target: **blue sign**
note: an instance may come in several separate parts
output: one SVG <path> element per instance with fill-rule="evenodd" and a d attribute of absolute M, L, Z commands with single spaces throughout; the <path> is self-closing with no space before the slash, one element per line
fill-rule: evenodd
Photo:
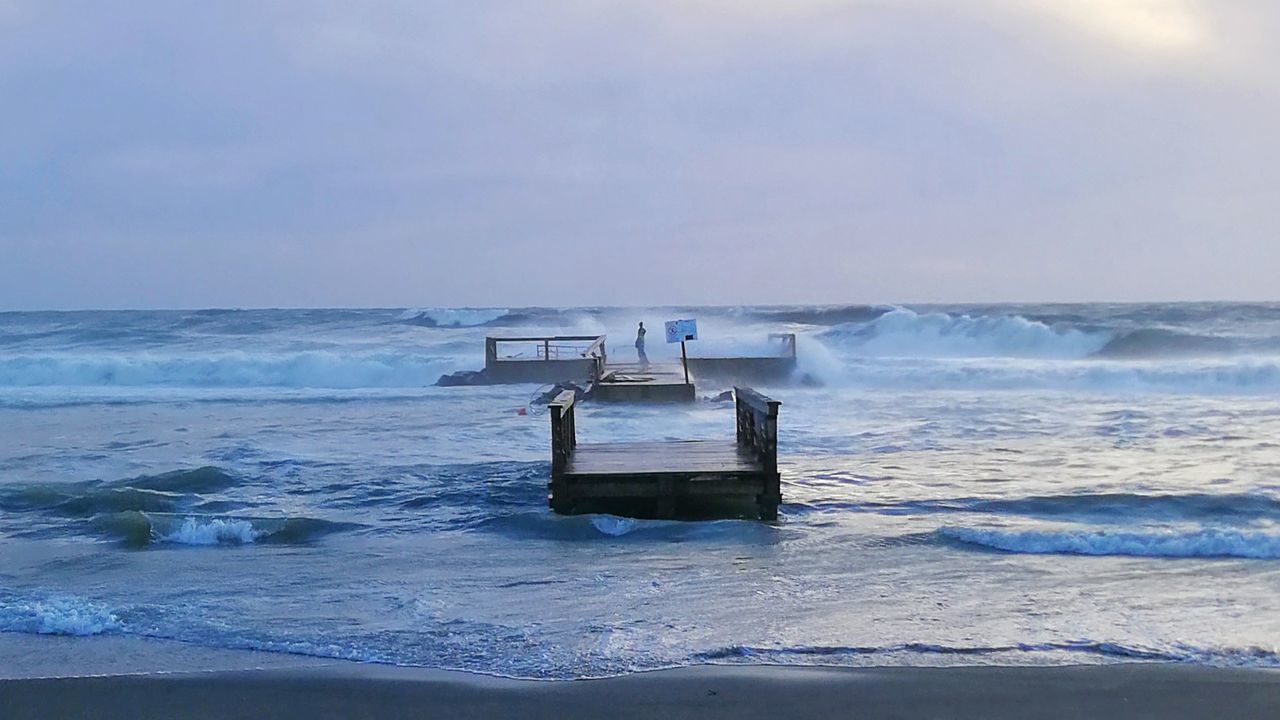
<path fill-rule="evenodd" d="M 665 328 L 666 341 L 669 343 L 677 343 L 687 341 L 692 341 L 697 339 L 697 327 L 695 319 L 680 319 L 682 320 L 666 321 Z"/>

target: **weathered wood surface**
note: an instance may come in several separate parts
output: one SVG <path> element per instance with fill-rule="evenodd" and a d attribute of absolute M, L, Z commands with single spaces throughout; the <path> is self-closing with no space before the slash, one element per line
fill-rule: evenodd
<path fill-rule="evenodd" d="M 565 472 L 572 475 L 619 474 L 639 475 L 686 472 L 697 473 L 712 472 L 756 472 L 764 470 L 753 453 L 740 447 L 736 442 L 688 440 L 684 441 L 579 445 L 568 462 Z"/>
<path fill-rule="evenodd" d="M 558 473 L 563 473 L 577 446 L 576 433 L 575 392 L 565 389 L 548 406 L 551 422 L 552 466 L 553 477 Z"/>
<path fill-rule="evenodd" d="M 777 459 L 777 420 L 779 403 L 747 388 L 735 388 L 737 435 L 734 441 L 692 440 L 577 445 L 574 395 L 566 390 L 551 403 L 552 465 L 549 499 L 551 507 L 560 513 L 602 512 L 643 517 L 714 516 L 752 516 L 774 521 L 781 498 Z"/>
<path fill-rule="evenodd" d="M 735 388 L 735 408 L 738 445 L 753 453 L 766 472 L 777 472 L 777 419 L 780 402 L 771 399 L 749 388 Z"/>
<path fill-rule="evenodd" d="M 697 397 L 694 385 L 686 383 L 682 366 L 667 364 L 642 365 L 637 363 L 620 364 L 612 362 L 603 368 L 603 375 L 593 384 L 592 397 L 602 401 L 628 402 L 663 401 L 675 402 L 692 401 Z"/>

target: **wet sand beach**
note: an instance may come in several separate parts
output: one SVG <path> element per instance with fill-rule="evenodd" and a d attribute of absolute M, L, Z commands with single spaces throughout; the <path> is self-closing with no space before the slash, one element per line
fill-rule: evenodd
<path fill-rule="evenodd" d="M 733 718 L 737 720 L 791 717 L 909 718 L 1260 718 L 1280 713 L 1280 671 L 1155 664 L 1046 667 L 863 668 L 701 666 L 600 679 L 568 681 L 514 680 L 459 672 L 345 663 L 324 666 L 163 674 L 0 680 L 0 698 L 8 720 L 47 718 L 168 718 L 176 720 L 244 718 L 525 718 Z"/>

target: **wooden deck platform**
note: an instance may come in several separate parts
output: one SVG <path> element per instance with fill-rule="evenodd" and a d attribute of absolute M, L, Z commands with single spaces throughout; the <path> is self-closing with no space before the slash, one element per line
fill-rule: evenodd
<path fill-rule="evenodd" d="M 602 375 L 592 382 L 591 396 L 596 400 L 616 402 L 651 402 L 656 401 L 679 402 L 690 402 L 696 399 L 696 391 L 691 379 L 687 384 L 683 368 L 677 364 L 652 364 L 648 365 L 611 363 L 603 366 Z"/>
<path fill-rule="evenodd" d="M 681 363 L 668 361 L 648 365 L 609 362 L 604 335 L 560 335 L 513 337 L 486 337 L 485 366 L 482 371 L 461 371 L 441 376 L 436 384 L 448 387 L 510 383 L 570 383 L 587 386 L 589 395 L 604 402 L 687 402 L 696 399 L 696 381 L 716 383 L 721 386 L 762 382 L 785 382 L 793 375 L 796 367 L 795 334 L 770 334 L 770 349 L 756 357 L 688 357 L 687 372 Z"/>
<path fill-rule="evenodd" d="M 700 440 L 579 445 L 576 440 L 576 416 L 573 392 L 564 392 L 551 403 L 552 468 L 548 500 L 553 511 L 568 514 L 600 512 L 642 518 L 750 517 L 775 521 L 781 497 L 777 458 L 777 415 L 780 404 L 748 388 L 735 388 L 736 438 L 731 441 Z"/>
<path fill-rule="evenodd" d="M 570 380 L 585 381 L 602 373 L 607 360 L 604 336 L 583 335 L 579 336 L 496 337 L 486 337 L 485 370 L 486 380 L 493 383 L 520 382 L 551 383 Z"/>

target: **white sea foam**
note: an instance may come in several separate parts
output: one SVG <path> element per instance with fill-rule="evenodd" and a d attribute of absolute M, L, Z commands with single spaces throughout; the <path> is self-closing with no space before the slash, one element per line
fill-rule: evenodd
<path fill-rule="evenodd" d="M 344 354 L 314 351 L 297 353 L 255 354 L 239 352 L 194 355 L 122 354 L 84 354 L 28 355 L 0 358 L 0 386 L 18 387 L 65 386 L 130 387 L 153 386 L 190 387 L 288 387 L 303 388 L 418 387 L 432 384 L 442 372 L 453 366 L 450 362 L 424 355 L 390 352 L 366 354 Z"/>
<path fill-rule="evenodd" d="M 1101 530 L 1004 530 L 988 528 L 944 527 L 939 531 L 942 536 L 953 540 L 1015 553 L 1047 554 L 1107 555 L 1190 558 L 1231 557 L 1267 559 L 1280 558 L 1280 535 L 1266 533 L 1215 529 L 1204 529 L 1186 532 L 1171 530 L 1115 531 Z"/>
<path fill-rule="evenodd" d="M 438 326 L 443 327 L 472 327 L 487 324 L 503 317 L 510 312 L 505 308 L 412 308 L 404 311 L 398 318 L 403 321 L 414 320 L 428 320 Z"/>
<path fill-rule="evenodd" d="M 1230 394 L 1280 393 L 1280 361 L 1260 358 L 1182 361 L 1022 360 L 1008 358 L 896 359 L 860 358 L 846 359 L 841 363 L 814 363 L 808 354 L 801 356 L 800 366 L 829 384 L 886 389 L 1054 390 L 1119 393 Z"/>
<path fill-rule="evenodd" d="M 1060 329 L 1016 315 L 989 316 L 951 315 L 939 312 L 922 314 L 903 308 L 897 308 L 869 322 L 841 324 L 824 333 L 823 337 L 840 348 L 862 356 L 917 357 L 1015 357 L 1084 358 L 1100 350 L 1113 336 L 1109 333 L 1089 333 L 1070 328 Z"/>
<path fill-rule="evenodd" d="M 635 530 L 639 527 L 639 521 L 634 519 L 618 517 L 609 515 L 600 515 L 592 518 L 591 522 L 594 527 L 602 533 L 611 536 L 620 536 L 625 535 Z"/>
<path fill-rule="evenodd" d="M 233 519 L 229 520 L 216 518 L 204 520 L 188 517 L 175 529 L 158 537 L 161 542 L 192 545 L 245 544 L 252 543 L 264 533 L 255 529 L 250 521 Z"/>
<path fill-rule="evenodd" d="M 0 597 L 0 631 L 40 634 L 86 636 L 100 634 L 121 628 L 119 619 L 105 606 L 75 597 L 54 597 L 38 600 L 7 600 Z"/>

